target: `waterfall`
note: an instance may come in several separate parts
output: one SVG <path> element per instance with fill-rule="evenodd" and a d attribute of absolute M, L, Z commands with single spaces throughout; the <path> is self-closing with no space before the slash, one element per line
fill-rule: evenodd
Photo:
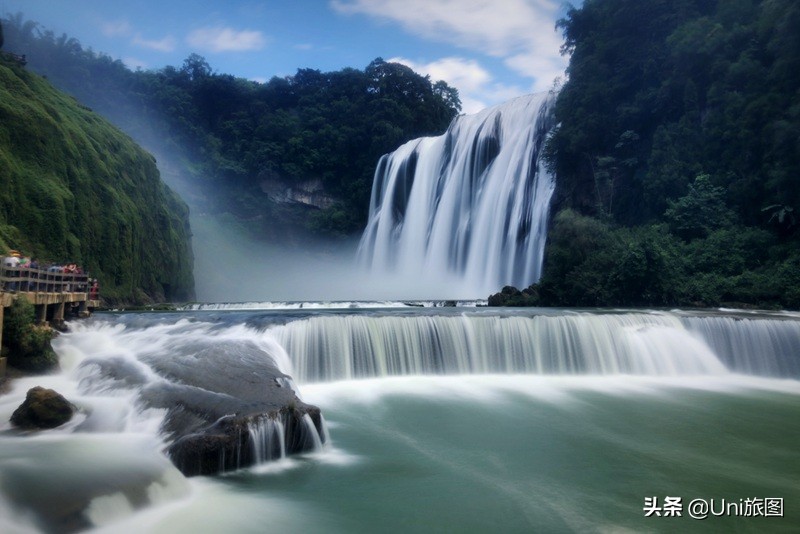
<path fill-rule="evenodd" d="M 276 416 L 258 416 L 247 424 L 248 436 L 248 444 L 255 464 L 261 464 L 285 458 L 287 457 L 287 441 L 297 441 L 305 443 L 302 448 L 309 451 L 321 452 L 328 439 L 324 419 L 321 420 L 321 435 L 310 416 L 306 413 L 300 420 L 299 425 L 293 425 L 287 418 L 286 414 L 280 414 Z"/>
<path fill-rule="evenodd" d="M 249 438 L 249 443 L 252 449 L 254 460 L 258 464 L 286 457 L 285 432 L 285 426 L 280 418 L 260 417 L 248 424 Z"/>
<path fill-rule="evenodd" d="M 104 532 L 257 531 L 265 525 L 284 531 L 367 531 L 401 524 L 409 530 L 446 530 L 563 531 L 590 529 L 610 506 L 643 522 L 612 521 L 610 530 L 646 530 L 648 518 L 629 513 L 632 486 L 653 478 L 678 488 L 688 480 L 683 464 L 689 459 L 694 490 L 698 495 L 747 495 L 756 480 L 763 493 L 797 501 L 800 377 L 800 314 L 788 312 L 446 308 L 345 309 L 286 309 L 97 314 L 52 340 L 61 362 L 61 373 L 12 379 L 0 400 L 0 532 L 70 532 L 98 527 Z M 80 409 L 71 422 L 50 431 L 19 432 L 8 421 L 33 385 L 55 389 Z M 166 455 L 176 440 L 195 435 L 204 443 L 225 440 L 214 473 L 251 465 L 247 472 L 217 480 L 186 479 Z M 295 394 L 293 376 L 303 397 L 278 409 L 258 400 L 258 390 Z M 319 406 L 331 423 L 328 429 L 320 413 L 298 411 L 307 403 Z M 594 505 L 583 521 L 566 524 L 561 519 L 578 515 Z M 204 412 L 213 411 L 213 432 L 205 432 Z M 602 503 L 582 495 L 609 495 Z M 307 457 L 291 456 L 292 451 L 315 452 Z M 565 514 L 563 502 L 575 504 Z"/>
<path fill-rule="evenodd" d="M 472 296 L 485 295 L 509 284 L 524 288 L 540 278 L 550 198 L 554 189 L 553 179 L 545 168 L 542 156 L 545 139 L 552 125 L 551 98 L 548 94 L 536 94 L 517 98 L 474 115 L 457 117 L 443 136 L 413 140 L 381 158 L 375 172 L 368 223 L 362 237 L 358 252 L 359 261 L 371 272 L 394 274 L 406 282 L 431 279 L 447 282 Z"/>
<path fill-rule="evenodd" d="M 727 374 L 731 372 L 767 376 L 800 376 L 800 322 L 793 320 L 767 319 L 736 319 L 728 317 L 691 317 L 668 313 L 632 313 L 610 314 L 582 313 L 558 313 L 550 315 L 499 315 L 477 314 L 443 315 L 320 315 L 272 327 L 267 331 L 287 351 L 293 368 L 288 370 L 300 383 L 398 375 L 515 373 L 604 375 L 629 374 L 659 376 Z"/>
<path fill-rule="evenodd" d="M 687 317 L 682 320 L 687 328 L 703 339 L 715 353 L 720 354 L 727 366 L 739 372 L 755 375 L 781 377 L 800 377 L 800 324 L 795 320 L 786 320 L 722 317 Z"/>

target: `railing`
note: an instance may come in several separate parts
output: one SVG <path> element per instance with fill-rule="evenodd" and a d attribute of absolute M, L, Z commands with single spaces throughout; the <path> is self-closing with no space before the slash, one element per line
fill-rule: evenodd
<path fill-rule="evenodd" d="M 88 274 L 68 273 L 47 269 L 36 269 L 25 267 L 0 267 L 0 291 L 9 292 L 63 293 L 90 293 L 89 279 Z"/>
<path fill-rule="evenodd" d="M 0 52 L 0 57 L 17 63 L 21 66 L 25 66 L 27 63 L 26 55 L 18 55 L 13 53 L 7 52 Z"/>

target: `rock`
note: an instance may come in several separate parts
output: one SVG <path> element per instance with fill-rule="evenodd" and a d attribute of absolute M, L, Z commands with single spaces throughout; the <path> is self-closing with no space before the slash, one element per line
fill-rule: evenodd
<path fill-rule="evenodd" d="M 488 301 L 488 306 L 509 306 L 512 299 L 522 294 L 518 289 L 512 286 L 504 286 L 500 292 L 489 296 Z"/>
<path fill-rule="evenodd" d="M 218 474 L 255 464 L 266 459 L 277 459 L 284 455 L 297 454 L 314 450 L 316 441 L 314 434 L 322 437 L 320 410 L 316 407 L 301 403 L 297 406 L 285 407 L 265 414 L 237 415 L 224 416 L 200 432 L 181 437 L 167 448 L 168 456 L 182 473 L 187 476 Z M 271 435 L 269 439 L 254 446 L 254 440 L 264 439 L 258 430 L 266 421 L 277 421 L 281 424 L 265 428 L 279 428 L 284 432 L 282 437 Z M 304 415 L 309 415 L 315 428 L 309 428 L 304 419 Z"/>
<path fill-rule="evenodd" d="M 77 408 L 66 400 L 63 396 L 51 389 L 47 389 L 37 386 L 28 391 L 24 402 L 13 413 L 10 420 L 13 425 L 26 430 L 37 429 L 49 429 L 57 427 L 69 421 Z"/>
<path fill-rule="evenodd" d="M 326 209 L 335 205 L 337 198 L 327 193 L 321 179 L 309 179 L 297 182 L 283 179 L 277 173 L 269 172 L 264 175 L 264 179 L 260 185 L 262 191 L 267 194 L 270 200 L 278 204 L 293 204 L 320 209 Z"/>
<path fill-rule="evenodd" d="M 521 291 L 512 286 L 506 286 L 502 288 L 501 292 L 488 296 L 488 305 L 496 307 L 511 306 L 521 307 L 530 306 L 539 306 L 543 304 L 539 292 L 539 287 L 536 283 Z"/>
<path fill-rule="evenodd" d="M 167 453 L 174 464 L 187 476 L 216 474 L 237 469 L 280 456 L 313 451 L 324 439 L 323 423 L 319 408 L 304 403 L 297 396 L 291 385 L 291 379 L 279 370 L 269 354 L 249 342 L 210 343 L 198 339 L 196 349 L 183 356 L 175 355 L 171 358 L 155 357 L 146 363 L 165 380 L 151 383 L 142 390 L 142 400 L 151 407 L 168 410 L 162 428 L 168 442 Z"/>

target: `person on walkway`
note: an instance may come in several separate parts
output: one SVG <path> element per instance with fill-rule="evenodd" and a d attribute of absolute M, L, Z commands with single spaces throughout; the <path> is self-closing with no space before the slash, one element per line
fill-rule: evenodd
<path fill-rule="evenodd" d="M 34 280 L 31 284 L 32 287 L 28 291 L 40 291 L 39 279 L 39 275 L 38 271 L 40 267 L 38 260 L 32 258 L 30 265 L 31 272 L 30 273 L 30 278 Z"/>
<path fill-rule="evenodd" d="M 31 259 L 29 257 L 21 256 L 19 260 L 19 264 L 18 268 L 20 269 L 18 276 L 26 278 L 25 280 L 20 282 L 20 291 L 30 291 L 30 273 L 29 271 L 31 263 Z"/>
<path fill-rule="evenodd" d="M 5 277 L 14 278 L 19 277 L 19 263 L 20 265 L 19 253 L 14 254 L 15 251 L 12 251 L 9 256 L 3 257 L 3 265 L 5 273 Z M 12 291 L 16 291 L 18 287 L 18 283 L 16 281 L 7 283 L 6 290 Z"/>

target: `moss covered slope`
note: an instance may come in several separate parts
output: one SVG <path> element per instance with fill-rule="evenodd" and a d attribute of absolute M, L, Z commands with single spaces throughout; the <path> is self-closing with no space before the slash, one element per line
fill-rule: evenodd
<path fill-rule="evenodd" d="M 153 157 L 138 146 L 126 135 L 71 97 L 55 89 L 44 79 L 13 63 L 0 59 L 0 248 L 17 248 L 44 261 L 62 262 L 73 261 L 82 265 L 100 280 L 103 295 L 116 301 L 143 302 L 151 300 L 187 300 L 193 296 L 192 258 L 187 207 L 161 180 Z"/>

